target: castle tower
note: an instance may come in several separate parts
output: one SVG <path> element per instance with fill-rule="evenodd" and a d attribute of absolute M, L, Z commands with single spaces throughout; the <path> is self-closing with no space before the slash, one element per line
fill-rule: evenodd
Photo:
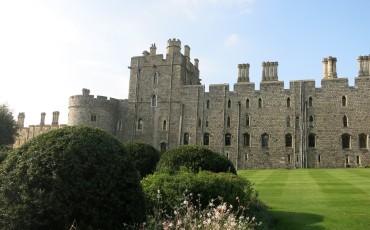
<path fill-rule="evenodd" d="M 23 112 L 19 113 L 18 118 L 17 125 L 18 123 L 18 128 L 23 128 L 24 126 L 25 114 L 26 113 Z"/>
<path fill-rule="evenodd" d="M 174 39 L 169 39 L 167 43 L 167 55 L 173 55 L 175 53 L 180 53 L 181 49 L 181 41 L 178 39 L 172 38 Z M 190 49 L 189 50 L 190 52 Z"/>
<path fill-rule="evenodd" d="M 238 78 L 237 82 L 239 83 L 240 82 L 247 82 L 251 81 L 249 79 L 249 72 L 250 64 L 248 63 L 246 64 L 239 64 L 238 67 Z"/>
<path fill-rule="evenodd" d="M 368 56 L 359 56 L 357 60 L 358 60 L 358 70 L 359 68 L 358 75 L 360 77 L 369 77 L 370 75 L 370 55 Z"/>
<path fill-rule="evenodd" d="M 278 81 L 278 62 L 263 62 L 262 65 L 262 81 Z"/>
<path fill-rule="evenodd" d="M 329 56 L 328 58 L 324 58 L 322 62 L 323 62 L 323 79 L 330 79 L 337 78 L 336 64 L 337 60 L 335 57 L 333 57 Z"/>
<path fill-rule="evenodd" d="M 54 111 L 53 114 L 52 121 L 52 125 L 58 125 L 59 123 L 59 111 Z"/>
<path fill-rule="evenodd" d="M 44 112 L 42 112 L 41 115 L 40 125 L 42 126 L 45 125 L 45 119 L 46 113 Z"/>

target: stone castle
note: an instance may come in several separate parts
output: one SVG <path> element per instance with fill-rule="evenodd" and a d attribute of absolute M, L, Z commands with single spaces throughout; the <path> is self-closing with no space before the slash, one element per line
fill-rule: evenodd
<path fill-rule="evenodd" d="M 316 88 L 314 80 L 291 81 L 289 89 L 284 89 L 284 82 L 278 80 L 278 62 L 262 62 L 262 77 L 259 90 L 255 90 L 255 84 L 249 80 L 249 64 L 239 64 L 237 82 L 234 86 L 234 91 L 230 91 L 228 84 L 214 84 L 209 86 L 209 92 L 205 92 L 205 87 L 199 78 L 198 59 L 190 60 L 190 47 L 186 45 L 182 54 L 180 40 L 170 39 L 167 44 L 166 55 L 156 53 L 156 45 L 152 44 L 149 51 L 143 51 L 142 56 L 131 57 L 129 91 L 128 99 L 123 100 L 91 95 L 89 89 L 83 89 L 82 95 L 71 96 L 69 100 L 69 108 L 68 125 L 86 125 L 104 129 L 122 141 L 140 140 L 152 145 L 158 149 L 163 150 L 181 145 L 201 145 L 223 154 L 233 162 L 237 169 L 266 168 L 325 168 L 366 166 L 370 164 L 369 142 L 370 126 L 370 56 L 359 56 L 358 61 L 358 75 L 355 79 L 355 86 L 348 86 L 348 78 L 337 78 L 336 57 L 323 58 L 323 77 L 320 88 Z"/>

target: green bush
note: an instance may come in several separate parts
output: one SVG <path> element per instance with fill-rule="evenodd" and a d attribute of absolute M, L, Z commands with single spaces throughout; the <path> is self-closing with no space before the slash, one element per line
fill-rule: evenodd
<path fill-rule="evenodd" d="M 139 222 L 144 220 L 145 214 L 143 193 L 139 180 L 139 175 L 133 164 L 131 155 L 126 153 L 122 145 L 118 140 L 101 130 L 85 127 L 67 127 L 62 129 L 54 130 L 36 137 L 8 155 L 1 167 L 0 174 L 0 229 L 69 229 L 73 222 L 80 229 L 122 229 L 123 223 Z"/>
<path fill-rule="evenodd" d="M 182 165 L 196 173 L 201 170 L 216 172 L 228 172 L 236 174 L 235 168 L 231 161 L 224 156 L 211 150 L 210 149 L 198 146 L 180 146 L 167 151 L 162 155 L 158 164 L 157 171 L 163 171 L 170 170 L 171 172 L 178 171 Z"/>
<path fill-rule="evenodd" d="M 160 157 L 159 152 L 152 146 L 142 142 L 128 142 L 124 143 L 124 145 L 125 149 L 129 152 L 130 152 L 133 157 L 133 161 L 134 161 L 137 169 L 140 173 L 141 177 L 145 177 L 146 175 L 154 173 L 155 169 Z"/>
<path fill-rule="evenodd" d="M 235 207 L 246 206 L 245 214 L 252 217 L 263 217 L 267 212 L 267 207 L 259 200 L 257 192 L 254 190 L 250 181 L 242 177 L 229 173 L 214 173 L 207 171 L 201 171 L 196 174 L 183 169 L 174 173 L 161 172 L 157 172 L 145 178 L 141 181 L 145 194 L 148 212 L 154 214 L 158 208 L 169 215 L 184 201 L 184 195 L 192 194 L 192 203 L 197 204 L 201 204 L 201 208 L 206 208 L 212 200 L 215 205 L 219 205 L 221 201 L 232 205 Z M 222 196 L 222 200 L 218 199 Z"/>

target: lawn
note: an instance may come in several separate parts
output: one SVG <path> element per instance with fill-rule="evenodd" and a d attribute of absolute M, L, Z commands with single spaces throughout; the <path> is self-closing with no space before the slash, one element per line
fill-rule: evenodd
<path fill-rule="evenodd" d="M 316 230 L 327 229 L 370 229 L 370 169 L 359 168 L 357 169 L 324 169 L 270 170 L 239 170 L 238 174 L 247 178 L 252 181 L 256 190 L 259 191 L 260 198 L 267 203 L 277 221 L 276 225 L 276 229 L 312 229 Z"/>

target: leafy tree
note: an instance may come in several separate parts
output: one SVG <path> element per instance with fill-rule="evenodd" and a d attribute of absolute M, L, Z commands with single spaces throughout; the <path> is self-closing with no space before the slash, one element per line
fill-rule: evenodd
<path fill-rule="evenodd" d="M 199 146 L 180 146 L 169 150 L 162 154 L 157 169 L 160 171 L 168 170 L 173 171 L 178 171 L 182 165 L 183 166 L 190 169 L 194 172 L 198 172 L 200 170 L 205 170 L 215 172 L 230 172 L 236 174 L 236 170 L 234 166 L 231 161 L 224 156 L 209 149 Z"/>
<path fill-rule="evenodd" d="M 128 152 L 130 152 L 133 157 L 137 169 L 140 173 L 141 177 L 145 177 L 146 175 L 151 174 L 155 171 L 155 169 L 160 157 L 159 152 L 152 146 L 142 142 L 127 142 L 123 144 L 125 148 Z"/>
<path fill-rule="evenodd" d="M 0 229 L 69 229 L 73 222 L 80 229 L 123 229 L 123 223 L 141 222 L 145 217 L 144 196 L 139 180 L 139 175 L 132 161 L 131 155 L 127 153 L 121 143 L 112 136 L 99 129 L 73 126 L 55 130 L 39 135 L 12 152 L 8 156 L 1 166 L 0 175 Z"/>
<path fill-rule="evenodd" d="M 13 117 L 12 113 L 6 105 L 0 105 L 0 146 L 8 145 L 12 145 L 14 143 L 17 132 L 17 124 Z"/>

